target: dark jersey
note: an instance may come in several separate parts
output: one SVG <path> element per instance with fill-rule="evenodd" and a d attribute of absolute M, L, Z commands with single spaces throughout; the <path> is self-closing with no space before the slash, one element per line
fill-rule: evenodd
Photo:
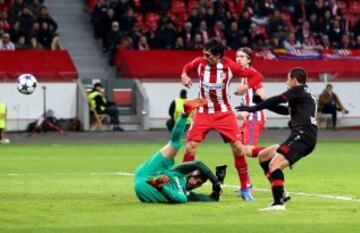
<path fill-rule="evenodd" d="M 299 85 L 301 86 L 296 86 L 290 89 L 281 95 L 286 103 L 288 101 L 290 116 L 291 114 L 291 124 L 294 131 L 300 130 L 304 130 L 309 131 L 316 137 L 317 131 L 317 123 L 316 119 L 317 111 L 317 103 L 316 98 L 308 87 L 307 85 Z"/>

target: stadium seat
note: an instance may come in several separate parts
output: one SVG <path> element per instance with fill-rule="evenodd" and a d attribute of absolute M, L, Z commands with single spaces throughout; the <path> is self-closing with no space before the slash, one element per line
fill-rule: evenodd
<path fill-rule="evenodd" d="M 342 13 L 344 14 L 348 13 L 348 8 L 346 2 L 342 1 L 338 1 L 338 5 Z"/>
<path fill-rule="evenodd" d="M 176 0 L 172 2 L 171 11 L 176 14 L 188 12 L 186 10 L 185 2 L 184 1 L 180 1 Z"/>
<path fill-rule="evenodd" d="M 189 13 L 191 10 L 191 9 L 196 8 L 198 8 L 199 4 L 199 1 L 197 0 L 190 0 L 188 3 L 188 7 L 187 8 Z"/>
<path fill-rule="evenodd" d="M 350 13 L 356 14 L 360 14 L 360 2 L 356 1 L 351 1 L 350 4 L 350 10 L 349 8 Z"/>
<path fill-rule="evenodd" d="M 112 99 L 114 103 L 118 106 L 125 107 L 129 107 L 131 106 L 133 101 L 132 90 L 131 88 L 114 88 L 112 94 Z"/>
<path fill-rule="evenodd" d="M 146 14 L 145 20 L 145 24 L 150 27 L 156 27 L 156 29 L 158 25 L 158 21 L 160 17 L 159 14 L 153 13 L 150 13 Z"/>

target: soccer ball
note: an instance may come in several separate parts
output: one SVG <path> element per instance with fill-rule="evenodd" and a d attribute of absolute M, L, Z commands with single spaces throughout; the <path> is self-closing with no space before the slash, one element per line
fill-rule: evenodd
<path fill-rule="evenodd" d="M 19 76 L 17 80 L 17 90 L 21 93 L 25 95 L 29 95 L 33 93 L 37 85 L 37 81 L 35 77 L 33 75 L 29 74 L 23 74 Z"/>

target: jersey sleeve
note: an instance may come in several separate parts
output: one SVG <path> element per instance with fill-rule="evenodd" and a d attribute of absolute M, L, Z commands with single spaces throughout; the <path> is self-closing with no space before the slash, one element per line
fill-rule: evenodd
<path fill-rule="evenodd" d="M 190 192 L 188 196 L 187 195 L 188 201 L 193 202 L 215 202 L 216 200 L 210 196 L 205 194 L 199 194 L 194 192 Z"/>
<path fill-rule="evenodd" d="M 186 162 L 181 164 L 174 167 L 173 170 L 185 175 L 188 174 L 193 171 L 198 170 L 199 170 L 201 174 L 207 178 L 214 184 L 218 182 L 218 180 L 214 174 L 212 172 L 203 162 L 199 161 L 192 161 L 190 162 Z"/>
<path fill-rule="evenodd" d="M 254 88 L 261 84 L 261 83 L 263 79 L 263 75 L 255 69 L 251 67 L 246 67 L 232 61 L 229 61 L 231 71 L 235 77 L 246 77 L 248 82 L 249 83 L 247 83 L 250 88 Z"/>
<path fill-rule="evenodd" d="M 161 191 L 168 200 L 173 203 L 186 203 L 187 201 L 187 197 L 185 193 L 181 192 L 178 191 L 170 188 L 166 185 L 164 185 L 161 190 Z"/>
<path fill-rule="evenodd" d="M 202 57 L 198 57 L 196 58 L 192 61 L 184 65 L 182 72 L 187 74 L 188 73 L 193 71 L 197 71 L 196 70 L 200 64 L 200 63 L 203 58 Z"/>
<path fill-rule="evenodd" d="M 284 102 L 288 102 L 292 99 L 296 98 L 300 93 L 299 94 L 295 88 L 292 88 L 288 90 L 280 95 L 284 100 Z"/>

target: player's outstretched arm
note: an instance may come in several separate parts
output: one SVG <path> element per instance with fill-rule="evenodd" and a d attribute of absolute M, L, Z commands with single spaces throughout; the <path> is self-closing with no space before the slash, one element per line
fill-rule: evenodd
<path fill-rule="evenodd" d="M 250 107 L 251 106 L 239 106 L 234 108 L 238 111 L 242 111 L 255 112 L 264 109 L 269 109 L 279 105 L 281 103 L 285 103 L 286 101 L 286 100 L 283 96 L 279 95 L 277 96 L 271 97 L 254 106 Z"/>

